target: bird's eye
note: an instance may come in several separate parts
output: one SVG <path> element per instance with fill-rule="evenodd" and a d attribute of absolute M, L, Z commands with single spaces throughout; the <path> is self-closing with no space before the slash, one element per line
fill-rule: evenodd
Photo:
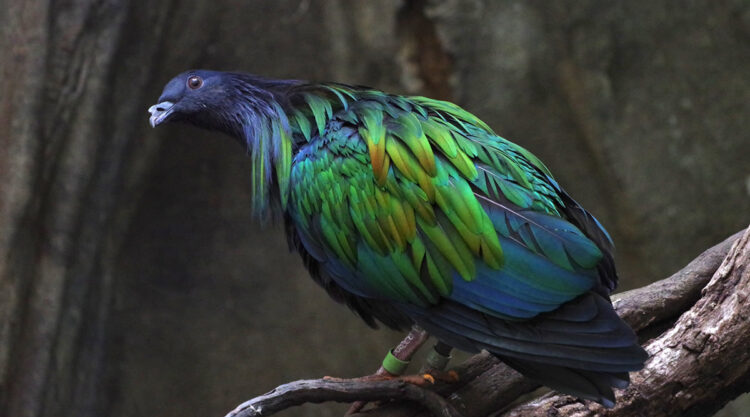
<path fill-rule="evenodd" d="M 203 79 L 196 75 L 192 75 L 194 76 L 189 77 L 187 81 L 187 85 L 189 88 L 194 90 L 200 88 L 203 84 Z"/>

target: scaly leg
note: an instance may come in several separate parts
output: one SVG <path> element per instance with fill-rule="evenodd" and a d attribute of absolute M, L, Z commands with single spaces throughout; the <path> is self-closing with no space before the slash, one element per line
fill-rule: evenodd
<path fill-rule="evenodd" d="M 414 325 L 411 330 L 403 340 L 394 348 L 390 351 L 377 371 L 373 374 L 363 378 L 370 379 L 388 379 L 397 377 L 403 373 L 412 357 L 425 342 L 429 338 L 429 334 L 419 326 Z M 346 414 L 353 414 L 361 410 L 368 403 L 364 401 L 359 401 L 352 404 Z"/>
<path fill-rule="evenodd" d="M 440 341 L 437 342 L 437 343 L 426 357 L 425 363 L 419 373 L 432 373 L 441 374 L 447 366 L 451 358 L 452 347 Z M 450 371 L 446 374 L 449 374 L 448 380 L 457 380 L 457 376 L 454 371 Z"/>

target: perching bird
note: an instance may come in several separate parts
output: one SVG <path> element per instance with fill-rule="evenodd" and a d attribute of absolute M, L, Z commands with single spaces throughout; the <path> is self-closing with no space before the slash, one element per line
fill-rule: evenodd
<path fill-rule="evenodd" d="M 176 75 L 166 86 L 157 104 L 149 108 L 151 126 L 178 120 L 233 136 L 250 154 L 254 210 L 260 217 L 283 217 L 290 245 L 299 252 L 312 277 L 334 300 L 346 304 L 372 327 L 378 321 L 397 330 L 417 324 L 445 344 L 471 353 L 486 349 L 520 372 L 556 390 L 610 406 L 614 405 L 613 387 L 627 387 L 630 371 L 641 369 L 647 356 L 632 330 L 615 313 L 608 297 L 618 281 L 612 254 L 612 241 L 602 225 L 562 189 L 542 162 L 525 149 L 501 137 L 474 115 L 451 103 L 427 98 L 394 95 L 373 89 L 339 84 L 267 79 L 248 74 L 197 70 Z"/>

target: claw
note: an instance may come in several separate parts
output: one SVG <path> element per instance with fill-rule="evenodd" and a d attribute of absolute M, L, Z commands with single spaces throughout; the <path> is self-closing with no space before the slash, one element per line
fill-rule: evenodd
<path fill-rule="evenodd" d="M 459 381 L 460 379 L 458 373 L 454 370 L 449 370 L 446 375 L 447 379 L 448 382 L 452 382 L 454 383 Z"/>

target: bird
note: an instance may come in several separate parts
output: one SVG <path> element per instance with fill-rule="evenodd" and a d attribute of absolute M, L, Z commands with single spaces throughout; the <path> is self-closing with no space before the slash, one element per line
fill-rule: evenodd
<path fill-rule="evenodd" d="M 282 221 L 290 248 L 299 253 L 310 276 L 336 301 L 347 306 L 370 326 L 402 330 L 417 326 L 436 338 L 441 346 L 471 352 L 487 351 L 521 373 L 557 391 L 612 407 L 616 403 L 613 388 L 627 388 L 630 373 L 641 369 L 648 357 L 631 328 L 615 313 L 609 296 L 618 283 L 611 237 L 599 221 L 566 193 L 543 162 L 528 150 L 496 134 L 484 121 L 454 103 L 424 97 L 392 94 L 373 88 L 340 83 L 273 79 L 242 72 L 188 70 L 168 81 L 157 103 L 149 108 L 151 127 L 179 121 L 235 138 L 249 155 L 253 213 L 262 221 Z"/>

